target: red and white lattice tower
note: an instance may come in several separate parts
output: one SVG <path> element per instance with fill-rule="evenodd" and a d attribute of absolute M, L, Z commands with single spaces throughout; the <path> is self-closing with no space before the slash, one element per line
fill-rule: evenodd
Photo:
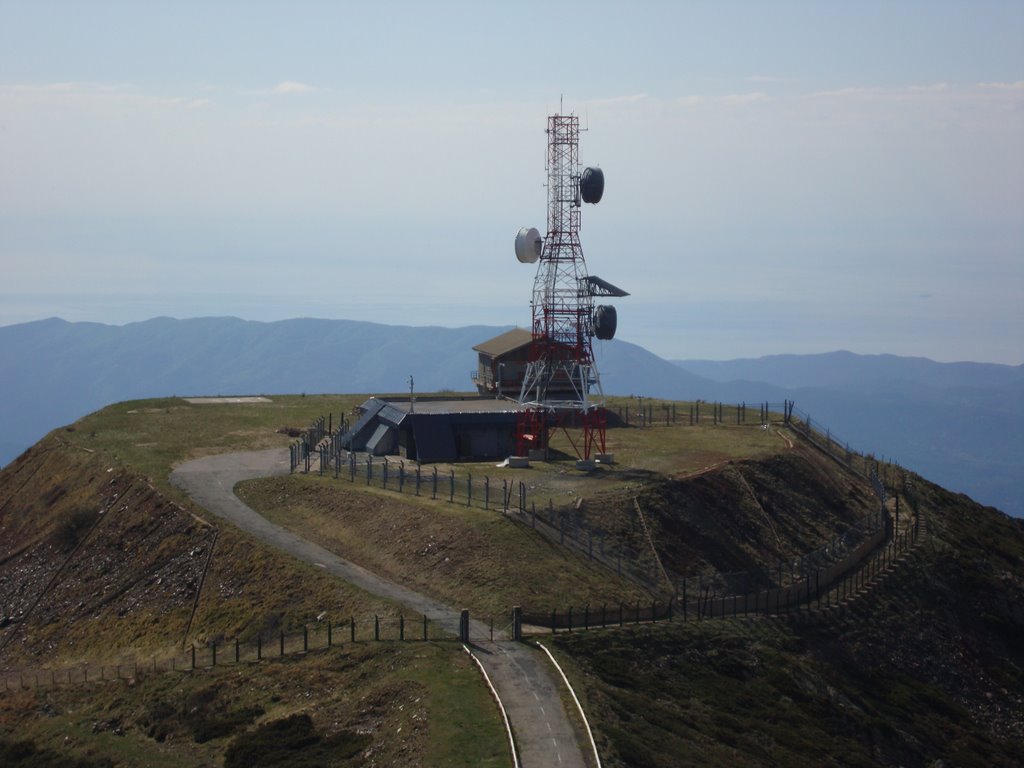
<path fill-rule="evenodd" d="M 517 449 L 521 456 L 546 447 L 551 429 L 562 426 L 580 459 L 587 461 L 605 452 L 606 419 L 599 375 L 594 359 L 592 337 L 611 338 L 615 329 L 614 307 L 595 307 L 594 296 L 627 295 L 622 291 L 588 274 L 579 235 L 582 202 L 598 203 L 603 192 L 604 177 L 600 169 L 588 168 L 581 173 L 579 155 L 579 116 L 558 114 L 547 117 L 547 235 L 541 240 L 536 230 L 521 230 L 515 248 L 521 262 L 539 261 L 532 294 L 532 346 L 519 397 L 522 407 L 517 426 Z"/>

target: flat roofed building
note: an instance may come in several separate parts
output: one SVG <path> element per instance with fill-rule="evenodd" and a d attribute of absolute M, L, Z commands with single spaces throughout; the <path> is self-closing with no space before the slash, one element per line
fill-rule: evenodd
<path fill-rule="evenodd" d="M 416 398 L 414 402 L 406 398 L 371 398 L 360 406 L 361 417 L 343 438 L 343 445 L 349 450 L 381 456 L 394 455 L 426 463 L 501 459 L 512 454 L 515 448 L 515 429 L 519 403 L 491 398 L 467 397 L 462 399 L 444 398 Z"/>

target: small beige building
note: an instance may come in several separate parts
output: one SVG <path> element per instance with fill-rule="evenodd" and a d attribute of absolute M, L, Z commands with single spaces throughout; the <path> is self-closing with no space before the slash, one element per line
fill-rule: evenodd
<path fill-rule="evenodd" d="M 478 368 L 471 375 L 481 395 L 514 398 L 518 397 L 527 365 L 529 361 L 533 334 L 527 329 L 515 328 L 509 331 L 473 347 L 478 354 Z"/>
<path fill-rule="evenodd" d="M 527 329 L 516 328 L 473 347 L 478 354 L 478 367 L 471 375 L 481 396 L 501 397 L 514 400 L 518 399 L 527 367 L 530 361 L 533 344 L 532 333 Z M 575 390 L 565 370 L 559 370 L 547 385 L 547 392 L 551 395 L 572 395 Z"/>

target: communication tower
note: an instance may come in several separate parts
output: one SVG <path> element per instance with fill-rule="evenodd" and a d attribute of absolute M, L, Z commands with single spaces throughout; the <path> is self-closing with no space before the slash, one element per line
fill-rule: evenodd
<path fill-rule="evenodd" d="M 629 295 L 609 283 L 588 274 L 579 235 L 582 203 L 598 204 L 604 194 L 604 175 L 600 167 L 579 168 L 579 116 L 557 114 L 547 117 L 547 234 L 543 239 L 536 229 L 521 228 L 515 242 L 516 257 L 523 263 L 538 263 L 532 294 L 532 344 L 519 397 L 522 406 L 517 424 L 517 451 L 524 456 L 538 450 L 546 450 L 551 429 L 563 427 L 579 458 L 586 463 L 606 452 L 606 416 L 599 374 L 594 359 L 592 339 L 612 339 L 618 323 L 614 306 L 595 305 L 596 297 Z"/>

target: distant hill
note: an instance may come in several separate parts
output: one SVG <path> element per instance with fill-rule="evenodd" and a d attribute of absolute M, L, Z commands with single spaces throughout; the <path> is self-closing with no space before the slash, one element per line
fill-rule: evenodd
<path fill-rule="evenodd" d="M 266 323 L 224 317 L 186 319 L 158 318 L 122 326 L 67 322 L 56 318 L 0 328 L 0 355 L 10 371 L 0 381 L 0 464 L 6 464 L 48 432 L 109 403 L 127 399 L 175 395 L 315 393 L 377 393 L 405 391 L 411 374 L 418 392 L 471 390 L 470 372 L 477 366 L 472 346 L 507 330 L 511 326 L 413 327 L 344 320 L 297 319 Z M 970 363 L 944 364 L 922 359 L 832 353 L 827 355 L 781 356 L 724 362 L 665 360 L 636 345 L 618 339 L 595 346 L 605 393 L 663 398 L 759 402 L 789 399 L 858 449 L 891 456 L 932 479 L 1016 515 L 1024 516 L 1024 368 Z"/>
<path fill-rule="evenodd" d="M 845 351 L 821 354 L 797 355 L 774 355 L 751 359 L 739 359 L 724 361 L 696 360 L 676 360 L 672 362 L 685 370 L 718 382 L 746 381 L 765 382 L 790 389 L 811 387 L 855 391 L 873 390 L 892 391 L 903 386 L 915 384 L 942 389 L 967 388 L 998 390 L 1024 398 L 1024 365 L 1014 366 L 969 362 L 941 363 L 925 358 L 888 355 L 860 355 Z"/>
<path fill-rule="evenodd" d="M 854 447 L 888 455 L 919 472 L 948 486 L 1017 516 L 1024 516 L 1024 367 L 965 362 L 940 363 L 926 359 L 836 352 L 816 355 L 781 355 L 726 361 L 686 360 L 673 362 L 685 371 L 719 382 L 733 392 L 746 389 L 753 393 L 769 388 L 780 388 L 787 397 Z"/>
<path fill-rule="evenodd" d="M 6 464 L 48 432 L 107 404 L 127 399 L 176 395 L 315 393 L 393 393 L 406 391 L 410 374 L 419 392 L 473 390 L 470 374 L 478 365 L 471 347 L 511 328 L 487 326 L 453 328 L 395 326 L 347 320 L 298 319 L 265 323 L 225 317 L 186 319 L 158 318 L 122 326 L 68 322 L 55 318 L 0 328 L 0 356 L 17 372 L 0 380 L 0 464 Z M 637 346 L 619 341 L 601 343 L 600 354 L 606 390 L 666 397 L 691 391 L 703 381 Z"/>

